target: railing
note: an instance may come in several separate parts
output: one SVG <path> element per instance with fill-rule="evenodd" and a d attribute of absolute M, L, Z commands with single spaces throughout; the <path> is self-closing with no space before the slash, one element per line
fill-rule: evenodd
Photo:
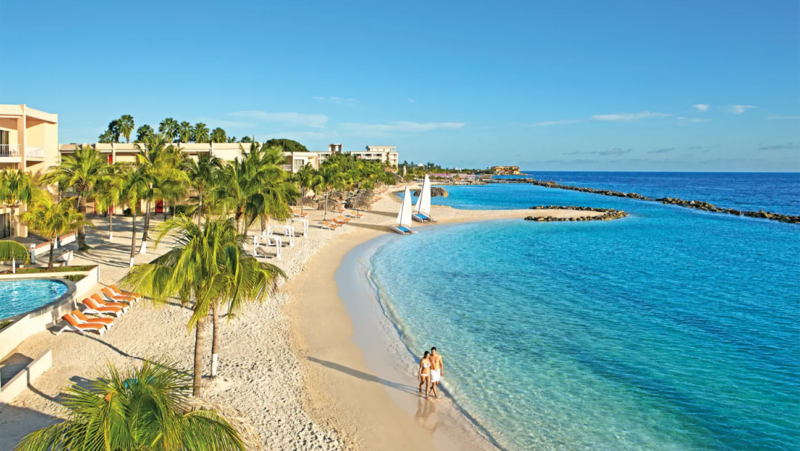
<path fill-rule="evenodd" d="M 25 146 L 25 153 L 26 159 L 30 158 L 35 159 L 44 159 L 44 148 L 31 146 Z"/>
<path fill-rule="evenodd" d="M 20 156 L 19 151 L 19 144 L 0 144 L 0 157 L 16 157 Z"/>

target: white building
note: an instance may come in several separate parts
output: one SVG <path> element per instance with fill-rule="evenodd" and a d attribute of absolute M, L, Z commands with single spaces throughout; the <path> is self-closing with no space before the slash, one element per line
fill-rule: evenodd
<path fill-rule="evenodd" d="M 369 160 L 375 160 L 389 163 L 392 167 L 398 167 L 398 153 L 395 146 L 366 146 L 366 151 L 358 151 L 350 152 L 358 158 Z"/>

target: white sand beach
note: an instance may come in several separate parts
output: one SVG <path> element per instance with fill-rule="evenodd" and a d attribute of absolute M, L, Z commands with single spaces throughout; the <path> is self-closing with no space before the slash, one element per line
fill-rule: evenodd
<path fill-rule="evenodd" d="M 398 202 L 395 196 L 386 193 L 369 213 L 335 232 L 318 227 L 323 212 L 311 211 L 309 237 L 297 238 L 294 248 L 284 247 L 281 261 L 271 260 L 285 270 L 289 278 L 275 299 L 245 308 L 243 314 L 223 324 L 219 377 L 205 380 L 205 398 L 238 409 L 256 428 L 267 450 L 330 450 L 488 449 L 493 446 L 476 432 L 456 438 L 437 438 L 394 401 L 385 384 L 367 369 L 361 349 L 351 340 L 354 325 L 339 296 L 334 275 L 343 258 L 353 247 L 386 233 L 397 214 Z M 53 354 L 53 367 L 34 383 L 34 389 L 24 392 L 10 404 L 0 406 L 0 450 L 11 449 L 23 435 L 58 420 L 64 412 L 57 399 L 59 392 L 71 383 L 82 383 L 100 374 L 109 362 L 122 366 L 139 364 L 142 360 L 163 358 L 181 369 L 191 369 L 194 337 L 186 327 L 190 312 L 176 304 L 154 308 L 143 301 L 126 314 L 103 336 L 42 332 L 26 340 L 13 352 L 33 357 L 50 348 Z M 107 219 L 92 218 L 98 229 L 88 231 L 89 244 L 95 248 L 85 254 L 76 254 L 72 265 L 101 264 L 101 284 L 95 288 L 118 282 L 127 272 L 130 247 L 130 219 L 115 218 L 115 239 L 107 242 Z M 520 218 L 527 216 L 586 216 L 600 213 L 563 210 L 536 210 L 470 211 L 434 206 L 433 215 L 442 224 L 463 221 Z M 171 244 L 166 240 L 157 248 L 149 244 L 147 254 L 136 256 L 136 263 L 147 262 L 167 250 Z M 210 338 L 207 339 L 206 372 L 210 373 Z M 415 393 L 402 393 L 415 403 Z"/>

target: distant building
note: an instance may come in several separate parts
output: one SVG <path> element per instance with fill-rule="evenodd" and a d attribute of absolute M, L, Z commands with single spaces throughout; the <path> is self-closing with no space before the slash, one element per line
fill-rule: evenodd
<path fill-rule="evenodd" d="M 394 167 L 398 167 L 398 153 L 395 146 L 366 146 L 366 151 L 355 151 L 350 153 L 360 159 L 387 162 Z"/>
<path fill-rule="evenodd" d="M 490 168 L 496 175 L 520 175 L 520 170 L 518 166 L 494 166 Z"/>
<path fill-rule="evenodd" d="M 328 152 L 335 153 L 341 153 L 342 151 L 342 144 L 329 144 L 328 147 Z"/>

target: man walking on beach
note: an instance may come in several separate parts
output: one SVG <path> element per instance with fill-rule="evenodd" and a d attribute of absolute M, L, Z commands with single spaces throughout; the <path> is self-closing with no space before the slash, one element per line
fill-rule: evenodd
<path fill-rule="evenodd" d="M 439 391 L 438 390 L 438 386 L 440 379 L 444 376 L 443 371 L 443 361 L 442 357 L 438 352 L 436 347 L 432 347 L 430 359 L 431 363 L 431 378 L 432 390 L 434 397 L 438 398 Z"/>

